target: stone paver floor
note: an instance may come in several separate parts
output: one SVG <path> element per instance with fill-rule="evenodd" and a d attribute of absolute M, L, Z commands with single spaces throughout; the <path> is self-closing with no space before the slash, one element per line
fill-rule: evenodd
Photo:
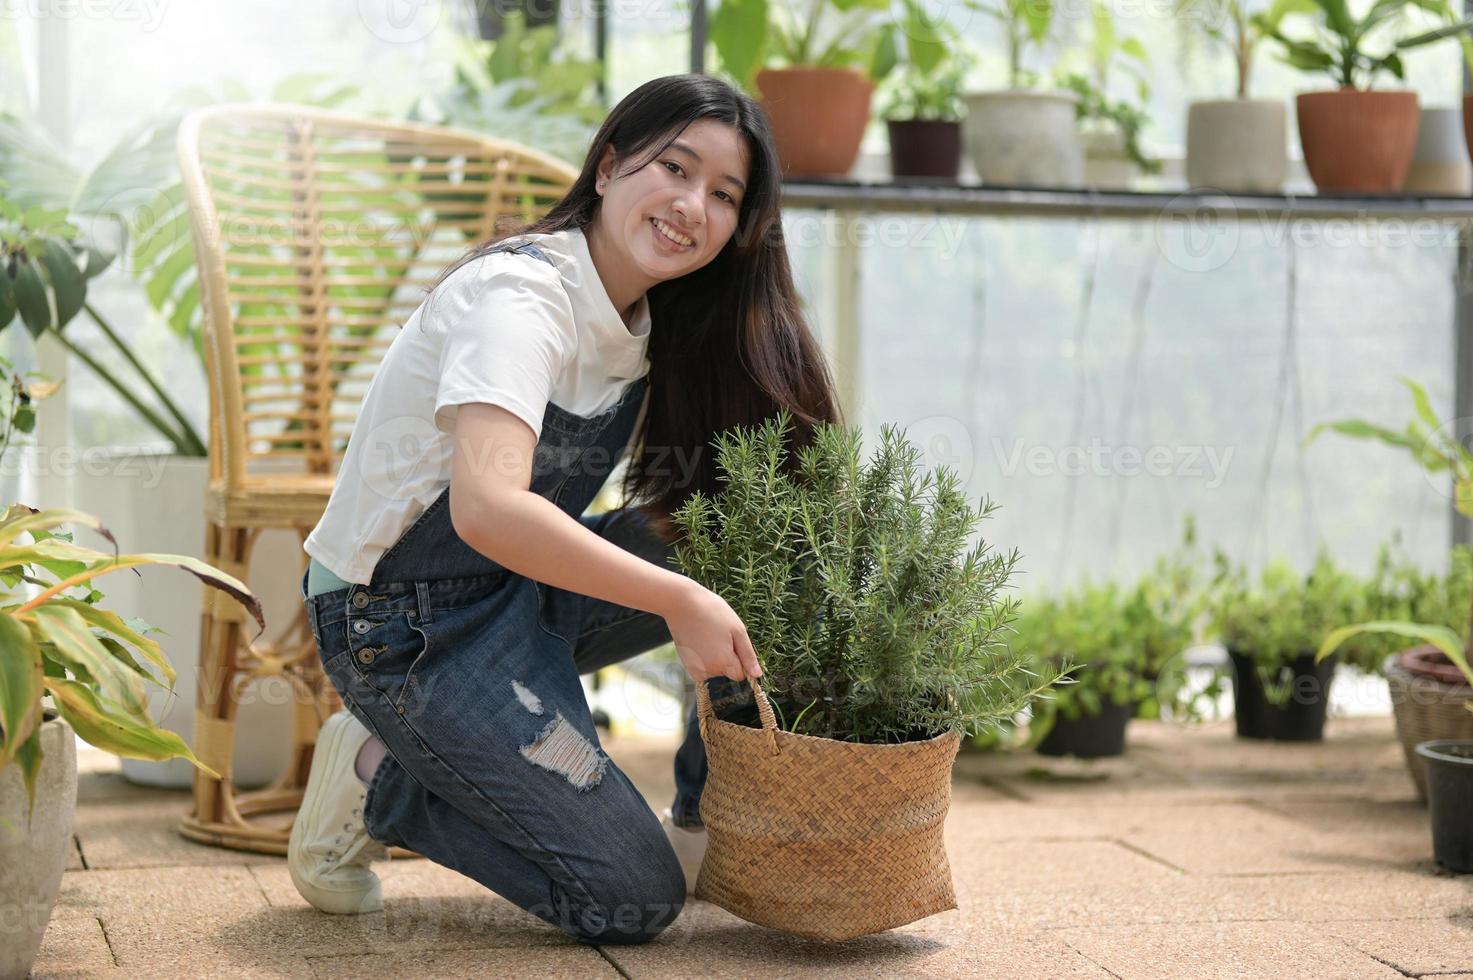
<path fill-rule="evenodd" d="M 111 755 L 82 750 L 76 845 L 33 976 L 249 977 L 770 977 L 849 976 L 1398 978 L 1473 976 L 1473 877 L 1444 873 L 1432 863 L 1427 813 L 1416 801 L 1389 718 L 1332 719 L 1326 741 L 1316 746 L 1238 742 L 1227 724 L 1196 730 L 1134 722 L 1127 758 L 1098 764 L 1045 760 L 1030 753 L 965 755 L 958 760 L 947 837 L 960 908 L 891 932 L 839 945 L 801 940 L 751 925 L 694 899 L 655 942 L 637 947 L 586 948 L 454 872 L 417 859 L 378 864 L 386 896 L 385 912 L 351 918 L 318 914 L 295 893 L 281 859 L 195 845 L 173 829 L 187 806 L 187 793 L 140 788 L 123 780 Z M 669 802 L 674 739 L 606 739 L 606 748 L 658 808 Z"/>

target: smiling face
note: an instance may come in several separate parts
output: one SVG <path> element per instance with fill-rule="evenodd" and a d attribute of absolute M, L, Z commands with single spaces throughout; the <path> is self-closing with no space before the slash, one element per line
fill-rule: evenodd
<path fill-rule="evenodd" d="M 633 173 L 621 172 L 637 160 L 623 162 L 619 173 L 614 172 L 613 147 L 607 147 L 598 167 L 596 190 L 603 197 L 596 236 L 619 277 L 648 286 L 688 274 L 713 260 L 734 233 L 748 176 L 748 153 L 743 136 L 732 126 L 707 117 L 689 124 L 665 150 Z"/>

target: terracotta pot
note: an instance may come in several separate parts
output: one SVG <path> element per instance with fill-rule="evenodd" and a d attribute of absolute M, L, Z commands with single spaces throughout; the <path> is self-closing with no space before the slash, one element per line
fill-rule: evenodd
<path fill-rule="evenodd" d="M 845 176 L 854 166 L 869 116 L 874 85 L 859 69 L 803 66 L 779 69 L 761 69 L 756 75 L 759 103 L 768 117 L 785 176 Z"/>
<path fill-rule="evenodd" d="M 1428 645 L 1406 650 L 1397 655 L 1399 663 L 1412 675 L 1429 678 L 1454 687 L 1468 687 L 1468 682 L 1460 669 L 1449 660 L 1447 656 L 1435 647 Z"/>
<path fill-rule="evenodd" d="M 1318 190 L 1333 192 L 1389 193 L 1401 190 L 1416 146 L 1419 117 L 1417 94 L 1410 91 L 1365 91 L 1343 88 L 1337 91 L 1305 93 L 1296 97 L 1297 120 L 1305 164 Z"/>
<path fill-rule="evenodd" d="M 959 174 L 962 144 L 960 122 L 937 120 L 888 120 L 887 127 L 889 136 L 892 177 L 940 178 L 955 181 Z"/>
<path fill-rule="evenodd" d="M 1462 112 L 1464 139 L 1470 158 L 1473 158 L 1473 93 L 1463 96 Z"/>

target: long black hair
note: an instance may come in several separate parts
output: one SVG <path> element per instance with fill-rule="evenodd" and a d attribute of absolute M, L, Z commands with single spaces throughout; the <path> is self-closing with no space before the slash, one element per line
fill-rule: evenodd
<path fill-rule="evenodd" d="M 787 409 L 792 419 L 789 464 L 795 463 L 796 449 L 809 444 L 817 423 L 842 421 L 834 384 L 820 345 L 807 323 L 794 285 L 780 217 L 781 168 L 766 117 L 753 99 L 722 80 L 689 72 L 652 79 L 632 91 L 611 111 L 592 139 L 579 176 L 565 196 L 538 221 L 480 243 L 441 276 L 482 255 L 499 242 L 522 235 L 590 228 L 604 200 L 595 188 L 598 163 L 612 145 L 616 171 L 635 172 L 657 156 L 692 122 L 708 118 L 731 125 L 744 137 L 751 163 L 735 232 L 715 258 L 695 272 L 651 286 L 647 294 L 651 320 L 648 406 L 622 488 L 629 505 L 640 510 L 667 542 L 677 536 L 668 518 L 697 488 L 709 496 L 720 491 L 712 438 L 727 427 L 756 425 Z"/>

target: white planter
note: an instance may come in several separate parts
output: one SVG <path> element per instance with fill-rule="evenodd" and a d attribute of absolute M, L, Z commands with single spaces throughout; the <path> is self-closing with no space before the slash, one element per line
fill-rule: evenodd
<path fill-rule="evenodd" d="M 1080 132 L 1080 140 L 1084 155 L 1084 183 L 1087 187 L 1103 190 L 1130 190 L 1135 181 L 1141 176 L 1141 167 L 1127 155 L 1124 135 L 1117 129 Z"/>
<path fill-rule="evenodd" d="M 28 828 L 26 817 L 28 800 L 19 768 L 14 762 L 0 772 L 0 916 L 0 980 L 22 980 L 29 974 L 56 901 L 72 843 L 77 791 L 76 735 L 66 720 L 56 717 L 43 722 L 41 730 L 41 763 L 35 786 L 35 802 Z"/>
<path fill-rule="evenodd" d="M 1404 193 L 1468 196 L 1473 185 L 1473 169 L 1470 165 L 1464 137 L 1461 108 L 1434 108 L 1422 107 L 1420 111 L 1417 140 L 1412 163 L 1402 187 Z"/>
<path fill-rule="evenodd" d="M 1077 188 L 1082 184 L 1084 163 L 1076 125 L 1077 96 L 1071 92 L 1039 92 L 1023 90 L 966 93 L 963 97 L 968 109 L 964 127 L 966 149 L 982 182 L 988 185 Z"/>
<path fill-rule="evenodd" d="M 75 488 L 76 507 L 98 517 L 117 539 L 120 552 L 157 552 L 183 554 L 206 559 L 203 509 L 209 468 L 204 458 L 120 451 L 108 455 L 106 465 L 85 467 L 77 473 Z M 203 586 L 191 573 L 167 566 L 115 573 L 97 581 L 104 607 L 126 618 L 139 617 L 170 634 L 156 637 L 178 673 L 173 693 L 148 685 L 150 711 L 160 727 L 175 732 L 193 748 Z M 290 683 L 280 676 L 253 682 L 241 691 L 232 768 L 235 785 L 247 789 L 264 786 L 278 776 L 288 762 L 292 738 L 292 691 Z M 262 602 L 269 637 L 275 636 L 301 609 L 299 585 L 303 559 L 298 536 L 289 530 L 262 532 L 251 560 L 250 584 Z M 154 761 L 122 758 L 122 774 L 135 784 L 190 788 L 196 767 L 184 759 Z M 102 549 L 108 544 L 91 532 L 81 531 L 76 539 Z M 255 623 L 247 618 L 248 633 L 255 633 Z"/>
<path fill-rule="evenodd" d="M 1286 108 L 1282 100 L 1236 99 L 1196 102 L 1188 106 L 1186 174 L 1189 187 L 1248 193 L 1276 193 L 1280 191 L 1288 173 Z"/>

